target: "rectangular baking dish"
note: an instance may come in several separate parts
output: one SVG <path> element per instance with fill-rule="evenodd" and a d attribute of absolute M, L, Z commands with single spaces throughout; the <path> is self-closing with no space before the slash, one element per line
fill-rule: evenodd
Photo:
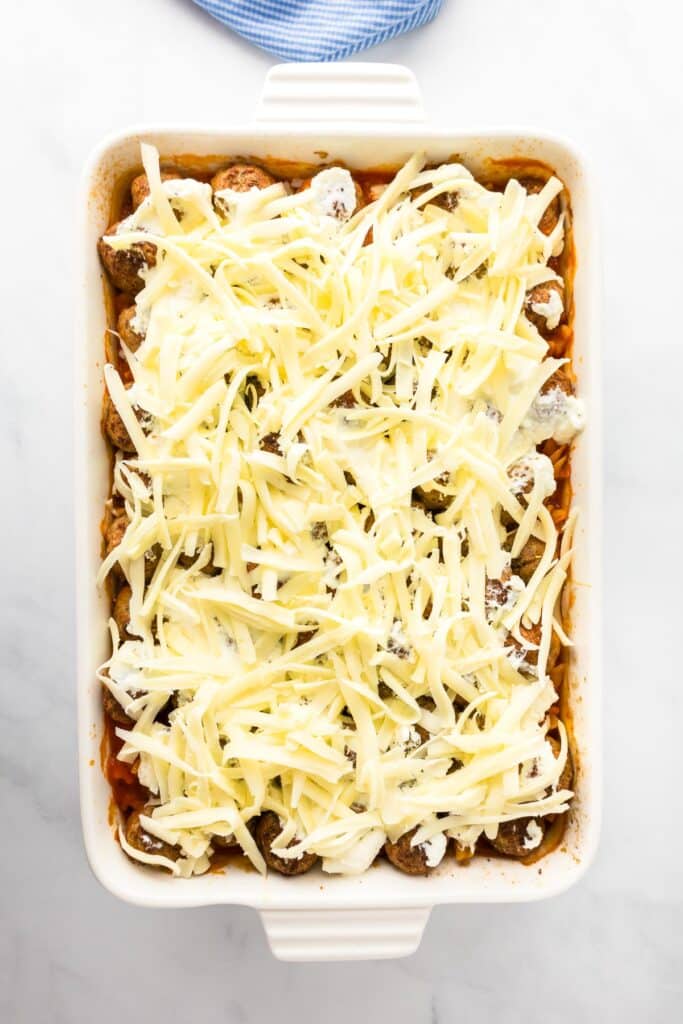
<path fill-rule="evenodd" d="M 82 823 L 87 854 L 95 875 L 107 889 L 128 902 L 149 907 L 190 907 L 213 904 L 243 904 L 259 910 L 273 953 L 284 960 L 366 959 L 407 955 L 417 948 L 431 908 L 438 904 L 521 901 L 543 898 L 563 891 L 583 874 L 595 851 L 599 829 L 600 785 L 600 434 L 598 282 L 595 226 L 589 177 L 584 161 L 567 142 L 545 135 L 504 130 L 469 133 L 425 123 L 418 88 L 411 72 L 399 66 L 375 64 L 276 65 L 268 74 L 255 119 L 249 128 L 154 126 L 132 129 L 105 140 L 90 157 L 84 177 L 81 207 L 76 374 L 77 590 L 79 758 Z M 108 458 L 99 427 L 103 389 L 103 337 L 107 327 L 96 241 L 108 223 L 112 190 L 120 177 L 139 165 L 139 141 L 153 142 L 164 158 L 188 154 L 198 157 L 237 155 L 309 162 L 337 158 L 358 169 L 399 164 L 415 151 L 424 150 L 432 162 L 457 156 L 475 173 L 486 170 L 488 160 L 521 157 L 547 162 L 565 182 L 571 196 L 577 261 L 575 288 L 575 369 L 587 412 L 587 427 L 577 440 L 573 460 L 574 499 L 580 510 L 572 584 L 572 630 L 575 640 L 570 685 L 578 767 L 574 807 L 562 845 L 532 868 L 508 860 L 478 857 L 463 869 L 450 858 L 429 878 L 408 877 L 383 864 L 358 877 L 329 877 L 317 871 L 293 880 L 232 869 L 182 881 L 131 863 L 114 839 L 109 818 L 110 790 L 99 765 L 103 719 L 96 667 L 108 656 L 108 599 L 94 588 L 100 550 L 100 521 L 109 486 Z"/>

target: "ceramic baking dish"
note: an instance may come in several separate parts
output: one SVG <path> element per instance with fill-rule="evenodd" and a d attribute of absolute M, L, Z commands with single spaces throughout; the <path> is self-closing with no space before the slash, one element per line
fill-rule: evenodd
<path fill-rule="evenodd" d="M 270 70 L 254 121 L 248 128 L 146 127 L 124 132 L 101 143 L 88 163 L 83 183 L 76 381 L 78 687 L 81 809 L 86 850 L 94 873 L 106 888 L 128 902 L 151 907 L 191 907 L 210 904 L 243 904 L 259 910 L 272 950 L 279 958 L 297 960 L 364 959 L 407 955 L 417 948 L 431 908 L 437 904 L 526 901 L 554 895 L 580 878 L 594 854 L 599 830 L 600 584 L 600 460 L 599 341 L 595 227 L 588 174 L 584 161 L 569 144 L 546 135 L 500 130 L 462 134 L 453 125 L 427 126 L 415 78 L 406 68 L 377 64 L 281 65 Z M 577 262 L 575 289 L 575 367 L 589 425 L 577 440 L 573 463 L 575 498 L 581 512 L 576 540 L 572 614 L 575 645 L 571 675 L 571 698 L 578 765 L 575 799 L 563 845 L 532 868 L 505 859 L 477 857 L 464 869 L 449 857 L 435 874 L 425 879 L 406 876 L 383 864 L 358 877 L 329 877 L 317 871 L 292 879 L 235 870 L 182 880 L 133 864 L 115 841 L 109 819 L 110 790 L 99 765 L 102 730 L 101 694 L 95 671 L 108 654 L 108 599 L 94 588 L 100 549 L 100 520 L 109 485 L 109 462 L 99 426 L 103 388 L 103 338 L 106 327 L 101 271 L 95 245 L 106 224 L 115 181 L 139 165 L 139 141 L 152 142 L 166 158 L 178 154 L 268 157 L 315 163 L 330 156 L 358 168 L 399 164 L 416 150 L 425 150 L 433 162 L 457 155 L 476 173 L 485 170 L 488 160 L 515 157 L 538 159 L 552 166 L 568 186 L 572 202 Z"/>

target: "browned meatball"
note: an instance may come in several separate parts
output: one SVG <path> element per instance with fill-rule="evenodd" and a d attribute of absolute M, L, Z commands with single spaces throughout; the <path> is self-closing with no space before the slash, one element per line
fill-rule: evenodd
<path fill-rule="evenodd" d="M 244 395 L 245 403 L 250 412 L 253 412 L 261 398 L 265 395 L 266 390 L 262 383 L 256 375 L 248 375 L 245 380 Z"/>
<path fill-rule="evenodd" d="M 362 188 L 359 183 L 354 180 L 354 186 L 356 197 L 356 205 L 353 212 L 355 213 L 359 210 L 363 208 L 366 204 L 365 196 Z"/>
<path fill-rule="evenodd" d="M 135 452 L 135 447 L 131 439 L 128 431 L 119 413 L 111 399 L 108 392 L 105 392 L 103 407 L 103 423 L 104 431 L 114 447 L 121 449 L 125 453 L 131 454 Z"/>
<path fill-rule="evenodd" d="M 423 204 L 423 209 L 431 205 L 436 206 L 448 212 L 452 212 L 457 208 L 459 201 L 459 196 L 457 191 L 444 191 L 430 198 L 427 203 Z M 431 186 L 425 186 L 411 190 L 412 199 L 417 200 L 427 192 L 431 190 Z"/>
<path fill-rule="evenodd" d="M 131 351 L 137 351 L 144 339 L 144 336 L 135 331 L 131 325 L 131 322 L 136 314 L 136 310 L 135 306 L 131 306 L 122 310 L 117 319 L 117 330 L 121 339 Z"/>
<path fill-rule="evenodd" d="M 387 184 L 383 183 L 373 183 L 365 187 L 368 200 L 371 203 L 376 201 L 380 198 L 387 188 Z"/>
<path fill-rule="evenodd" d="M 526 317 L 537 329 L 542 336 L 555 329 L 564 318 L 564 290 L 562 285 L 559 281 L 551 280 L 535 286 L 525 295 L 524 310 Z"/>
<path fill-rule="evenodd" d="M 428 510 L 433 511 L 444 511 L 452 502 L 453 496 L 442 491 L 432 486 L 428 482 L 413 489 L 413 500 Z M 444 471 L 433 478 L 433 483 L 445 487 L 451 483 L 451 476 L 448 471 Z M 427 461 L 431 461 L 435 453 L 431 449 L 427 453 Z"/>
<path fill-rule="evenodd" d="M 544 212 L 539 223 L 539 228 L 544 234 L 549 235 L 558 223 L 561 211 L 561 203 L 560 194 L 553 199 Z M 528 194 L 536 194 L 540 192 L 545 185 L 545 181 L 529 177 L 521 177 L 518 182 L 526 189 Z"/>
<path fill-rule="evenodd" d="M 566 760 L 558 781 L 557 788 L 560 790 L 566 789 L 571 791 L 573 783 L 574 777 L 573 761 L 571 756 L 571 752 L 568 748 Z M 547 736 L 553 750 L 555 757 L 559 757 L 560 749 L 560 741 L 553 736 Z"/>
<path fill-rule="evenodd" d="M 137 294 L 144 286 L 144 280 L 138 275 L 144 267 L 152 267 L 156 265 L 157 248 L 152 242 L 138 242 L 126 249 L 120 249 L 116 250 L 104 240 L 105 236 L 115 234 L 119 223 L 115 223 L 110 226 L 98 242 L 98 252 L 102 263 L 113 285 L 121 291 L 133 295 Z"/>
<path fill-rule="evenodd" d="M 530 537 L 524 545 L 517 558 L 513 560 L 513 570 L 525 583 L 529 582 L 540 562 L 546 547 L 542 541 L 534 537 Z"/>
<path fill-rule="evenodd" d="M 198 559 L 200 552 L 196 551 L 194 554 L 190 555 L 183 553 L 178 556 L 177 563 L 181 567 L 186 569 L 192 567 Z M 202 574 L 212 577 L 220 575 L 223 570 L 215 564 L 212 556 L 209 561 L 201 570 Z M 159 548 L 157 559 L 160 555 L 160 550 Z"/>
<path fill-rule="evenodd" d="M 558 781 L 558 789 L 563 789 L 572 790 L 574 779 L 573 763 L 571 753 L 568 749 L 566 760 Z"/>
<path fill-rule="evenodd" d="M 121 588 L 117 595 L 113 605 L 112 614 L 118 628 L 121 639 L 124 640 L 132 639 L 132 634 L 127 630 L 130 623 L 130 609 L 131 589 L 127 584 Z"/>
<path fill-rule="evenodd" d="M 150 194 L 150 189 L 147 174 L 143 173 L 134 178 L 130 188 L 133 208 L 135 211 Z M 180 173 L 173 171 L 165 171 L 161 170 L 160 175 L 162 181 L 175 180 L 182 177 Z"/>
<path fill-rule="evenodd" d="M 316 635 L 317 631 L 316 629 L 312 629 L 299 633 L 295 642 L 292 649 L 298 648 L 309 641 Z"/>
<path fill-rule="evenodd" d="M 124 832 L 126 840 L 131 847 L 147 854 L 161 856 L 174 861 L 182 855 L 178 847 L 170 845 L 147 832 L 140 823 L 140 812 L 133 810 L 126 820 Z"/>
<path fill-rule="evenodd" d="M 430 511 L 444 511 L 452 502 L 453 496 L 426 484 L 418 486 L 414 489 L 413 494 L 414 499 Z M 434 478 L 434 483 L 447 487 L 450 481 L 450 476 L 448 472 L 443 472 Z"/>
<path fill-rule="evenodd" d="M 519 670 L 522 674 L 538 665 L 538 649 L 528 650 L 511 635 L 508 639 L 508 644 L 523 657 Z M 526 626 L 521 623 L 519 630 L 521 635 L 527 642 L 536 646 L 540 645 L 542 634 L 541 622 Z M 556 661 L 561 648 L 560 642 L 553 630 L 551 638 L 547 664 L 550 668 Z"/>
<path fill-rule="evenodd" d="M 441 193 L 430 200 L 428 205 L 434 205 L 448 212 L 452 212 L 457 208 L 459 201 L 458 193 L 453 191 L 447 191 Z"/>
<path fill-rule="evenodd" d="M 279 434 L 275 432 L 264 435 L 260 442 L 260 446 L 261 450 L 277 455 L 283 455 L 280 445 L 280 441 Z"/>
<path fill-rule="evenodd" d="M 105 532 L 105 556 L 109 554 L 112 550 L 120 544 L 128 526 L 128 520 L 125 514 L 112 517 L 106 527 Z"/>
<path fill-rule="evenodd" d="M 508 639 L 508 645 L 517 653 L 522 656 L 522 662 L 519 671 L 523 672 L 525 668 L 538 665 L 539 663 L 539 654 L 538 650 L 527 650 L 515 637 L 511 636 Z M 541 623 L 533 623 L 529 626 L 524 626 L 521 622 L 519 625 L 519 632 L 527 643 L 540 644 L 542 635 Z"/>
<path fill-rule="evenodd" d="M 254 830 L 254 836 L 256 843 L 268 866 L 282 874 L 290 876 L 302 874 L 310 870 L 315 864 L 318 856 L 309 852 L 296 859 L 283 859 L 272 851 L 272 844 L 283 831 L 278 817 L 274 812 L 268 811 L 262 814 L 257 821 Z M 290 845 L 294 845 L 293 841 Z"/>
<path fill-rule="evenodd" d="M 229 189 L 238 192 L 246 192 L 253 188 L 262 189 L 274 184 L 276 180 L 269 172 L 255 165 L 243 164 L 235 164 L 217 172 L 211 179 L 211 186 L 214 192 Z"/>
<path fill-rule="evenodd" d="M 105 557 L 121 543 L 129 523 L 125 513 L 111 518 L 105 529 Z M 161 548 L 159 544 L 155 544 L 144 553 L 144 568 L 145 582 L 149 583 L 158 565 L 161 554 Z M 119 581 L 124 578 L 120 566 L 116 565 L 112 571 L 114 575 Z"/>
<path fill-rule="evenodd" d="M 344 392 L 336 398 L 330 402 L 330 406 L 334 407 L 349 408 L 353 408 L 357 406 L 357 402 L 353 393 L 351 390 Z"/>
<path fill-rule="evenodd" d="M 155 543 L 151 548 L 147 549 L 144 554 L 144 574 L 146 583 L 150 582 L 155 572 L 161 557 L 161 546 Z"/>
<path fill-rule="evenodd" d="M 546 381 L 542 386 L 540 390 L 540 394 L 546 394 L 553 390 L 558 389 L 566 395 L 570 396 L 574 394 L 575 390 L 574 385 L 572 381 L 564 367 L 559 367 Z"/>
<path fill-rule="evenodd" d="M 123 728 L 131 728 L 134 724 L 133 720 L 127 715 L 116 699 L 107 687 L 103 685 L 102 690 L 102 699 L 104 711 L 114 724 Z"/>
<path fill-rule="evenodd" d="M 411 846 L 411 841 L 417 831 L 416 827 L 400 837 L 396 842 L 386 841 L 384 847 L 385 854 L 391 863 L 398 869 L 407 874 L 417 876 L 427 876 L 432 870 L 427 863 L 427 854 L 421 846 Z"/>
<path fill-rule="evenodd" d="M 491 610 L 503 607 L 507 602 L 509 594 L 509 583 L 511 576 L 510 568 L 505 567 L 502 572 L 500 578 L 491 579 L 487 576 L 485 586 L 485 605 L 487 609 Z"/>
<path fill-rule="evenodd" d="M 211 837 L 211 843 L 214 849 L 225 850 L 238 849 L 239 845 L 234 835 L 232 834 L 225 836 L 214 834 Z"/>
<path fill-rule="evenodd" d="M 496 838 L 490 841 L 492 846 L 499 852 L 508 856 L 518 858 L 523 858 L 531 854 L 540 844 L 528 845 L 532 840 L 532 836 L 527 832 L 528 826 L 533 822 L 545 833 L 545 823 L 543 818 L 526 817 L 506 822 L 500 824 Z M 531 832 L 536 832 L 535 827 Z"/>
<path fill-rule="evenodd" d="M 532 491 L 534 483 L 534 474 L 527 459 L 520 459 L 508 467 L 507 475 L 511 482 L 511 488 L 521 503 L 526 507 L 527 503 L 524 497 Z M 510 525 L 514 524 L 514 520 L 506 513 L 500 520 Z"/>

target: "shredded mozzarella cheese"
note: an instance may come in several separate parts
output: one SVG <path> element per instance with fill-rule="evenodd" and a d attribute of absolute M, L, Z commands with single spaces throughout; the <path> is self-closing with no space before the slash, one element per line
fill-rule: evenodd
<path fill-rule="evenodd" d="M 156 151 L 145 145 L 142 153 L 151 193 L 108 241 L 116 249 L 151 240 L 159 253 L 136 300 L 135 328 L 145 335 L 138 351 L 127 353 L 134 384 L 126 390 L 112 365 L 104 371 L 110 395 L 137 447 L 137 456 L 118 459 L 114 486 L 124 499 L 129 525 L 118 549 L 103 563 L 100 582 L 117 560 L 132 587 L 130 639 L 121 639 L 112 621 L 113 652 L 100 676 L 135 724 L 119 731 L 122 761 L 139 761 L 139 776 L 152 793 L 146 820 L 155 836 L 182 849 L 175 874 L 206 871 L 213 836 L 233 835 L 259 871 L 266 868 L 246 823 L 265 809 L 276 811 L 284 825 L 278 856 L 320 855 L 328 872 L 365 871 L 385 841 L 422 825 L 417 837 L 431 867 L 442 859 L 448 836 L 470 849 L 484 830 L 518 817 L 562 813 L 571 794 L 557 787 L 565 758 L 552 755 L 546 715 L 557 696 L 544 668 L 557 601 L 570 553 L 555 561 L 557 533 L 542 503 L 553 488 L 552 468 L 532 447 L 548 436 L 566 436 L 563 409 L 579 421 L 577 399 L 556 404 L 546 430 L 532 403 L 557 361 L 547 361 L 547 343 L 523 314 L 525 293 L 547 273 L 548 240 L 537 228 L 545 206 L 513 179 L 501 194 L 485 189 L 458 163 L 427 170 L 415 155 L 370 205 L 357 210 L 353 180 L 341 169 L 321 171 L 306 190 L 289 196 L 281 185 L 228 195 L 212 206 L 209 186 L 185 180 L 160 181 Z M 532 534 L 545 540 L 545 553 L 529 583 L 500 576 L 510 562 L 501 512 L 521 525 L 513 555 Z M 536 676 L 522 674 L 507 639 L 522 621 L 542 624 L 541 665 Z M 416 487 L 444 498 L 433 513 L 414 500 Z M 502 597 L 486 600 L 487 580 L 501 580 Z M 546 206 L 561 187 L 554 178 L 543 191 Z M 130 854 L 151 864 L 164 859 L 126 847 Z M 526 472 L 534 486 L 523 495 Z"/>

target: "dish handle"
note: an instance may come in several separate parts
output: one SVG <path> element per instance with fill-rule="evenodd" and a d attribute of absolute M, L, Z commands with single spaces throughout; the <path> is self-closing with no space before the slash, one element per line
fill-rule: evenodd
<path fill-rule="evenodd" d="M 311 63 L 273 65 L 267 74 L 255 116 L 257 123 L 315 123 L 320 124 L 370 122 L 387 123 L 424 121 L 424 112 L 420 90 L 413 72 L 403 65 L 358 62 L 345 64 Z"/>
<path fill-rule="evenodd" d="M 420 908 L 305 910 L 283 910 L 261 911 L 261 917 L 271 950 L 278 959 L 286 961 L 330 961 L 398 958 L 410 955 L 417 950 L 430 913 L 431 907 Z"/>

